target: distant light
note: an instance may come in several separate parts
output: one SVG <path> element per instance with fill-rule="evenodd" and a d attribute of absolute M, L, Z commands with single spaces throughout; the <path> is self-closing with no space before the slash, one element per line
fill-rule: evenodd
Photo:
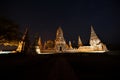
<path fill-rule="evenodd" d="M 0 51 L 0 54 L 7 54 L 12 53 L 12 51 Z"/>
<path fill-rule="evenodd" d="M 36 50 L 36 51 L 39 55 L 41 53 L 40 50 L 39 46 L 35 46 Z"/>
<path fill-rule="evenodd" d="M 13 53 L 17 53 L 14 51 L 0 51 L 0 54 L 6 54 Z"/>

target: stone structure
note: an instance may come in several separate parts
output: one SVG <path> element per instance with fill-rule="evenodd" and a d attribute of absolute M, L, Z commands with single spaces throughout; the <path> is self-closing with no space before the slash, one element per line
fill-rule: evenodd
<path fill-rule="evenodd" d="M 76 48 L 72 47 L 72 44 L 70 40 L 68 46 L 64 38 L 63 32 L 60 26 L 59 29 L 58 27 L 56 34 L 56 38 L 53 42 L 53 44 L 51 42 L 51 46 L 52 44 L 53 46 L 53 48 L 49 48 L 48 44 L 46 43 L 49 41 L 45 41 L 43 47 L 41 43 L 41 38 L 37 38 L 37 45 L 35 46 L 35 50 L 38 54 L 47 53 L 63 53 L 67 52 L 68 53 L 83 52 L 103 52 L 108 51 L 106 45 L 103 43 L 101 41 L 98 37 L 94 30 L 92 26 L 91 27 L 91 31 L 89 43 L 90 44 L 89 46 L 83 45 L 83 44 L 81 40 L 80 36 L 78 36 L 78 48 Z M 24 44 L 24 38 L 26 35 L 26 31 L 25 34 L 23 36 L 22 41 L 20 41 L 19 45 L 16 51 L 20 52 L 22 50 L 20 49 L 25 49 L 21 47 L 25 47 L 23 46 Z"/>
<path fill-rule="evenodd" d="M 58 52 L 63 52 L 67 49 L 66 42 L 64 39 L 63 32 L 60 26 L 57 30 L 55 42 L 55 51 Z"/>
<path fill-rule="evenodd" d="M 103 52 L 107 51 L 107 48 L 105 44 L 103 44 L 96 34 L 92 26 L 91 27 L 91 31 L 89 44 L 91 45 L 89 46 L 81 46 L 77 49 L 81 52 L 91 52 L 95 51 L 96 53 L 96 51 L 100 52 L 104 51 Z"/>
<path fill-rule="evenodd" d="M 42 49 L 42 45 L 41 38 L 40 36 L 38 40 L 38 45 L 40 49 Z"/>
<path fill-rule="evenodd" d="M 73 48 L 70 40 L 69 42 L 69 49 L 72 50 Z"/>
<path fill-rule="evenodd" d="M 35 48 L 36 53 L 39 54 L 41 53 L 42 46 L 41 42 L 41 38 L 39 37 L 36 43 Z"/>
<path fill-rule="evenodd" d="M 96 34 L 92 26 L 91 27 L 91 31 L 90 42 L 90 46 L 93 46 L 94 48 L 94 50 L 99 51 L 105 50 L 106 52 L 107 49 L 105 44 L 103 44 Z"/>
<path fill-rule="evenodd" d="M 78 36 L 78 47 L 83 46 L 80 36 Z"/>
<path fill-rule="evenodd" d="M 28 29 L 26 27 L 25 33 L 23 35 L 21 40 L 20 40 L 17 48 L 16 51 L 20 53 L 20 52 L 24 51 L 25 43 L 25 39 L 28 32 Z"/>

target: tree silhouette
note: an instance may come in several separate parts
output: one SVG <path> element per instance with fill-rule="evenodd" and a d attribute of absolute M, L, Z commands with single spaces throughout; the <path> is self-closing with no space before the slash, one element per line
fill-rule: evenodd
<path fill-rule="evenodd" d="M 11 41 L 12 40 L 19 40 L 20 38 L 20 36 L 19 25 L 11 20 L 4 17 L 0 17 L 0 40 L 3 39 Z"/>

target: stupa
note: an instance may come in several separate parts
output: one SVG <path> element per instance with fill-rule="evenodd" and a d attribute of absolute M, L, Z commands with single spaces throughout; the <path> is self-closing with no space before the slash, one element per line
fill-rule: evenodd
<path fill-rule="evenodd" d="M 45 42 L 43 46 L 42 46 L 41 42 L 41 38 L 38 38 L 37 41 L 37 45 L 34 47 L 36 47 L 35 49 L 37 50 L 35 50 L 38 54 L 51 53 L 74 53 L 78 52 L 76 53 L 81 52 L 104 52 L 108 51 L 108 50 L 105 44 L 103 43 L 102 42 L 99 38 L 95 32 L 93 28 L 93 26 L 91 26 L 91 31 L 89 43 L 91 45 L 83 45 L 82 41 L 79 35 L 78 38 L 78 48 L 76 48 L 72 47 L 72 44 L 70 40 L 68 43 L 68 45 L 64 38 L 63 31 L 61 27 L 58 27 L 56 34 L 56 37 L 54 41 L 52 41 L 54 42 L 49 44 L 50 45 L 54 45 L 54 46 L 53 48 L 49 48 L 48 43 L 47 45 L 46 40 Z M 25 37 L 27 30 L 23 36 L 22 40 L 20 41 L 17 49 L 16 50 L 16 51 L 21 52 L 22 50 L 23 48 L 24 50 L 24 43 L 25 45 L 24 38 Z"/>

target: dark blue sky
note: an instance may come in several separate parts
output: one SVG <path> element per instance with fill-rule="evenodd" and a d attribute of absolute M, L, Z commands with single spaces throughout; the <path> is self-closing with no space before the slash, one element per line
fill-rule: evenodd
<path fill-rule="evenodd" d="M 63 30 L 65 39 L 68 40 L 77 40 L 77 36 L 80 35 L 83 42 L 83 43 L 87 43 L 89 41 L 90 31 L 90 26 L 93 25 L 95 30 L 99 37 L 104 43 L 111 44 L 120 44 L 120 37 L 119 39 L 120 33 L 120 11 L 119 0 L 77 0 L 79 1 L 71 0 L 47 0 L 43 1 L 39 0 L 8 0 L 10 1 L 5 0 L 0 2 L 1 7 L 0 8 L 1 10 L 0 15 L 3 16 L 3 15 L 13 20 L 19 24 L 22 31 L 25 29 L 25 24 L 29 24 L 30 34 L 32 35 L 37 32 L 37 34 L 38 32 L 43 40 L 50 39 L 55 39 L 56 32 L 56 28 L 57 30 L 58 26 L 61 26 Z"/>

